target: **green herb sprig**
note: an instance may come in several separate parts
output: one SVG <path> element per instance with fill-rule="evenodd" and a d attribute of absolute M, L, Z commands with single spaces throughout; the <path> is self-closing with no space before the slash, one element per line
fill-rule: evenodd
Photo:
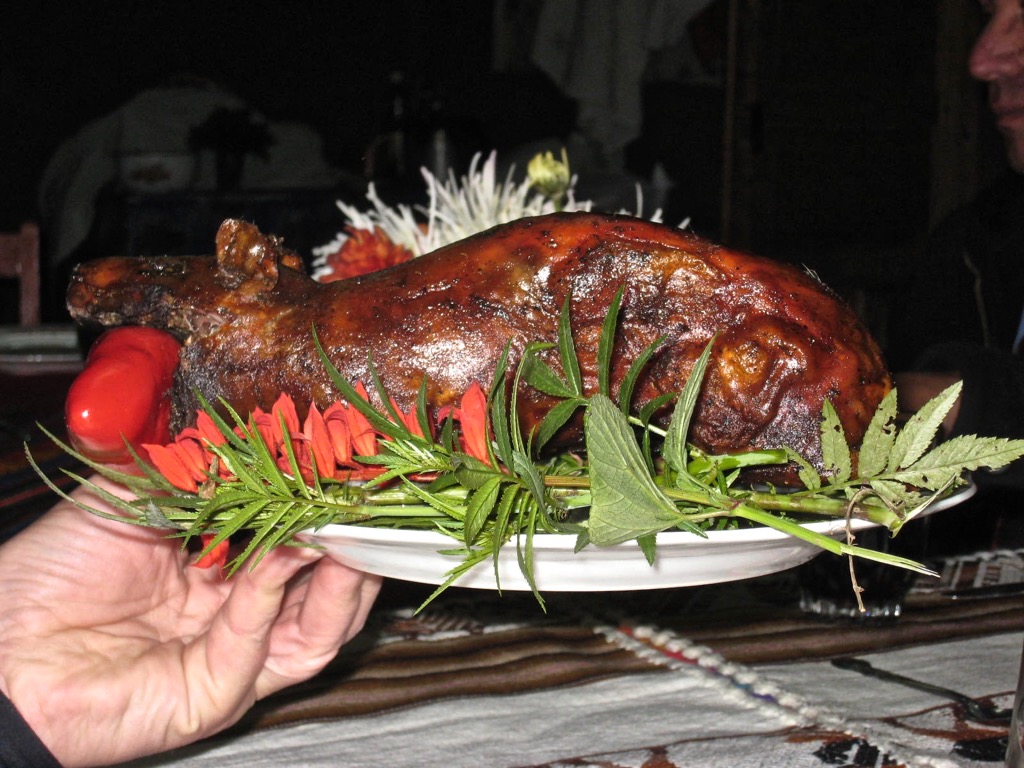
<path fill-rule="evenodd" d="M 437 438 L 419 436 L 404 425 L 369 361 L 380 409 L 342 377 L 316 339 L 318 353 L 335 386 L 349 404 L 361 412 L 381 436 L 378 454 L 359 459 L 384 470 L 374 480 L 356 483 L 323 477 L 314 467 L 312 482 L 304 481 L 295 455 L 288 449 L 289 469 L 281 469 L 254 423 L 225 406 L 225 419 L 205 400 L 202 405 L 226 440 L 210 450 L 231 475 L 223 478 L 214 467 L 196 494 L 180 490 L 135 454 L 142 475 L 119 472 L 85 458 L 47 432 L 56 443 L 98 473 L 138 493 L 138 499 L 121 500 L 68 469 L 63 471 L 118 511 L 114 516 L 72 499 L 34 467 L 55 492 L 94 513 L 142 525 L 166 528 L 186 540 L 208 536 L 207 551 L 243 531 L 248 543 L 229 565 L 231 572 L 276 546 L 296 544 L 297 535 L 331 523 L 433 530 L 450 537 L 453 566 L 424 606 L 478 565 L 491 561 L 499 591 L 498 552 L 514 544 L 520 568 L 541 606 L 545 605 L 533 575 L 533 546 L 537 535 L 575 535 L 577 550 L 636 540 L 649 563 L 657 559 L 657 534 L 674 529 L 705 537 L 708 530 L 752 524 L 766 526 L 834 553 L 931 573 L 924 565 L 810 530 L 800 521 L 860 518 L 888 528 L 893 534 L 932 503 L 968 482 L 970 471 L 1000 468 L 1024 455 L 1024 440 L 964 436 L 936 444 L 939 426 L 960 393 L 960 383 L 949 388 L 899 426 L 895 390 L 881 401 L 856 454 L 851 450 L 833 405 L 825 401 L 821 424 L 823 474 L 789 447 L 710 456 L 686 440 L 715 341 L 708 343 L 680 393 L 660 397 L 635 413 L 629 408 L 639 375 L 664 340 L 659 338 L 634 360 L 613 398 L 610 371 L 622 291 L 618 291 L 605 318 L 596 355 L 598 392 L 585 394 L 574 342 L 569 301 L 562 308 L 557 343 L 530 344 L 512 371 L 507 345 L 494 371 L 487 402 L 492 432 L 487 463 L 461 450 L 452 418 L 443 422 Z M 528 386 L 557 399 L 534 433 L 524 435 L 517 416 L 517 393 Z M 748 467 L 795 465 L 803 488 L 751 488 L 739 482 Z M 584 421 L 585 451 L 547 456 L 543 449 L 581 409 Z M 416 420 L 429 436 L 425 381 L 417 397 Z M 652 415 L 675 401 L 667 430 L 652 424 Z M 543 352 L 555 348 L 560 371 L 545 362 Z"/>

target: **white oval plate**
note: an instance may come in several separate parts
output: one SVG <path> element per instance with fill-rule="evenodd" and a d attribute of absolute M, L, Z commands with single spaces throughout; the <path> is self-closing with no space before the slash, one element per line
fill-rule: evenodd
<path fill-rule="evenodd" d="M 815 546 L 767 527 L 709 532 L 706 539 L 681 531 L 661 532 L 657 537 L 657 557 L 650 566 L 635 541 L 609 547 L 589 547 L 574 553 L 575 537 L 570 535 L 537 534 L 533 541 L 533 570 L 537 588 L 543 592 L 620 591 L 693 586 L 744 579 L 781 571 L 808 561 L 821 550 Z M 449 571 L 461 562 L 455 556 L 440 554 L 440 550 L 456 548 L 459 542 L 434 531 L 373 528 L 333 523 L 300 538 L 325 548 L 330 556 L 352 567 L 373 574 L 427 584 L 443 584 Z M 531 588 L 520 570 L 514 540 L 499 551 L 498 572 L 501 590 L 527 591 Z M 489 559 L 463 574 L 453 586 L 493 590 L 498 588 L 493 559 Z M 956 505 L 975 495 L 976 487 L 972 484 L 928 507 L 927 515 Z M 837 520 L 804 525 L 808 530 L 837 536 L 845 533 L 845 521 Z M 864 520 L 853 520 L 850 528 L 856 532 L 874 525 Z"/>

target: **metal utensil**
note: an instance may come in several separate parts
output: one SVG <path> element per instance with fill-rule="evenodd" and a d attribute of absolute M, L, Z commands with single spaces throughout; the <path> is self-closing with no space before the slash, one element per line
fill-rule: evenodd
<path fill-rule="evenodd" d="M 832 659 L 832 664 L 841 669 L 853 671 L 874 678 L 902 685 L 951 700 L 963 706 L 966 712 L 966 719 L 983 724 L 1005 724 L 1010 722 L 1012 709 L 985 704 L 962 693 L 874 667 L 871 663 L 862 659 L 850 657 Z"/>

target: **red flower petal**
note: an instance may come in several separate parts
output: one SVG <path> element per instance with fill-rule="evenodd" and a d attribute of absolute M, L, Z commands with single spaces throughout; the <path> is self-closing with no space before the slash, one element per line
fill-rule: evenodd
<path fill-rule="evenodd" d="M 203 448 L 197 440 L 178 440 L 168 448 L 177 455 L 196 483 L 203 483 L 207 478 L 206 471 L 212 458 Z"/>
<path fill-rule="evenodd" d="M 310 447 L 316 466 L 317 471 L 321 476 L 329 478 L 335 477 L 336 464 L 331 442 L 324 419 L 313 403 L 311 405 L 304 424 L 303 433 Z"/>
<path fill-rule="evenodd" d="M 377 455 L 378 449 L 375 432 L 367 418 L 353 406 L 349 405 L 346 410 L 351 438 L 355 454 L 366 456 Z M 368 397 L 366 390 L 362 383 L 358 383 L 355 388 L 360 397 L 365 401 Z"/>
<path fill-rule="evenodd" d="M 351 465 L 353 453 L 353 449 L 346 406 L 339 403 L 334 403 L 324 412 L 323 417 L 335 459 L 338 464 L 344 466 Z"/>
<path fill-rule="evenodd" d="M 174 448 L 175 443 L 170 446 L 152 445 L 143 445 L 148 453 L 151 461 L 157 469 L 171 484 L 180 489 L 190 492 L 197 492 L 198 484 L 191 472 L 186 466 L 182 458 Z"/>
<path fill-rule="evenodd" d="M 194 567 L 205 569 L 215 566 L 222 568 L 226 565 L 229 547 L 230 545 L 229 540 L 225 539 L 219 543 L 208 553 L 200 557 L 193 563 Z M 215 537 L 215 534 L 201 534 L 202 549 L 205 551 Z"/>
<path fill-rule="evenodd" d="M 417 416 L 415 406 L 411 407 L 408 412 L 402 410 L 396 401 L 392 397 L 391 401 L 392 405 L 400 417 L 403 425 L 413 434 L 420 437 L 425 437 Z"/>
<path fill-rule="evenodd" d="M 196 429 L 199 437 L 215 447 L 226 443 L 227 439 L 224 434 L 220 431 L 209 414 L 204 411 L 200 411 L 197 416 L 197 420 Z"/>
<path fill-rule="evenodd" d="M 489 443 L 487 409 L 487 397 L 479 383 L 474 381 L 463 395 L 460 408 L 457 414 L 460 422 L 463 447 L 466 453 L 484 462 L 489 463 L 488 447 Z"/>
<path fill-rule="evenodd" d="M 256 407 L 252 412 L 250 419 L 253 428 L 258 432 L 271 454 L 276 455 L 278 446 L 280 442 L 280 430 L 276 419 L 258 407 Z"/>
<path fill-rule="evenodd" d="M 282 420 L 285 428 L 290 436 L 294 437 L 300 433 L 299 419 L 294 401 L 289 395 L 282 392 L 272 408 L 272 413 L 275 418 L 275 422 L 279 424 Z M 283 439 L 283 433 L 280 438 Z"/>

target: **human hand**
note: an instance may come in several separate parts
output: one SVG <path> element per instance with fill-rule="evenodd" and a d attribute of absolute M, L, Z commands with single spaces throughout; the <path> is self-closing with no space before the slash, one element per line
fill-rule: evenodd
<path fill-rule="evenodd" d="M 380 578 L 353 571 L 313 549 L 286 547 L 271 550 L 254 569 L 243 568 L 226 580 L 217 568 L 193 568 L 178 539 L 167 539 L 161 531 L 103 519 L 62 500 L 37 522 L 0 547 L 0 687 L 62 764 L 72 766 L 114 763 L 187 744 L 231 726 L 256 700 L 317 674 L 362 627 L 380 587 Z M 99 510 L 111 508 L 81 488 L 73 494 Z M 127 498 L 130 492 L 99 477 L 95 484 Z"/>

